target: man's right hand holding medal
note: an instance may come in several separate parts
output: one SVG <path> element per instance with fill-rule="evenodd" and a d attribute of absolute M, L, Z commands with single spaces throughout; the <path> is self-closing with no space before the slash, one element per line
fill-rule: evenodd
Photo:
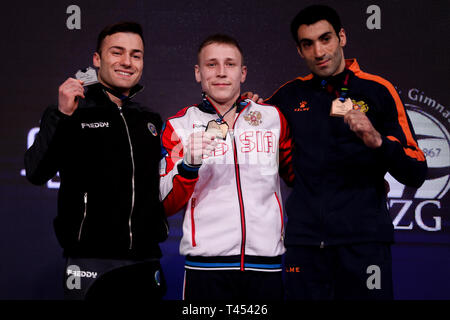
<path fill-rule="evenodd" d="M 190 135 L 187 143 L 184 147 L 184 161 L 186 165 L 195 167 L 199 167 L 202 163 L 202 158 L 204 154 L 210 156 L 216 148 L 217 143 L 215 134 L 210 132 L 198 131 L 200 132 L 195 132 Z"/>
<path fill-rule="evenodd" d="M 71 116 L 78 107 L 79 97 L 85 98 L 84 94 L 83 81 L 72 78 L 68 78 L 59 88 L 58 103 L 58 108 L 61 113 Z"/>
<path fill-rule="evenodd" d="M 382 138 L 379 132 L 375 129 L 370 120 L 364 113 L 357 110 L 351 110 L 346 113 L 344 117 L 344 121 L 349 127 L 364 143 L 368 147 L 374 149 L 380 147 L 382 143 Z"/>

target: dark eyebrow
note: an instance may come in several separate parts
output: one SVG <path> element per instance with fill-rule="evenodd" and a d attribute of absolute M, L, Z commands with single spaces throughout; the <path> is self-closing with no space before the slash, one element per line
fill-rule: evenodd
<path fill-rule="evenodd" d="M 300 40 L 299 41 L 300 44 L 307 43 L 311 43 L 312 41 L 312 40 L 307 38 L 303 38 Z"/>
<path fill-rule="evenodd" d="M 333 34 L 330 30 L 329 32 L 327 32 L 323 34 L 318 38 L 321 39 L 322 39 L 328 36 L 331 36 Z"/>
<path fill-rule="evenodd" d="M 110 50 L 111 49 L 115 49 L 123 51 L 126 49 L 120 46 L 112 46 L 108 49 Z M 143 50 L 138 49 L 133 49 L 132 52 L 133 53 L 139 52 L 137 53 L 143 53 Z"/>
<path fill-rule="evenodd" d="M 108 50 L 112 49 L 123 50 L 124 50 L 124 48 L 119 46 L 111 46 Z"/>
<path fill-rule="evenodd" d="M 327 31 L 329 32 L 326 32 L 319 36 L 319 39 L 322 39 L 333 34 L 331 31 Z M 313 40 L 307 38 L 303 38 L 299 40 L 300 43 L 305 42 L 313 42 Z"/>

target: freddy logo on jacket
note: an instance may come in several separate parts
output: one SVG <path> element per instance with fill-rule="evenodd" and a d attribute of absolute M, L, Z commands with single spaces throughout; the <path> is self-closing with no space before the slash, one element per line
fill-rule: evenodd
<path fill-rule="evenodd" d="M 104 128 L 109 128 L 110 126 L 109 122 L 101 122 L 83 123 L 82 121 L 81 125 L 82 129 L 89 128 L 89 129 Z"/>

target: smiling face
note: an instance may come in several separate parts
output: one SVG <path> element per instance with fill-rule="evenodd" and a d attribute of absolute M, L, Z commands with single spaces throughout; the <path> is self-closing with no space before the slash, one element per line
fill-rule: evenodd
<path fill-rule="evenodd" d="M 203 48 L 198 55 L 198 65 L 195 66 L 195 76 L 198 83 L 201 83 L 202 89 L 217 107 L 221 109 L 231 106 L 236 101 L 240 94 L 240 86 L 245 80 L 247 72 L 247 68 L 242 65 L 242 56 L 239 50 L 234 46 L 229 44 L 215 43 L 211 43 Z"/>
<path fill-rule="evenodd" d="M 96 52 L 93 58 L 94 66 L 98 67 L 98 79 L 103 85 L 116 90 L 127 96 L 131 88 L 138 83 L 141 77 L 143 69 L 143 63 L 144 47 L 142 39 L 138 34 L 125 32 L 119 32 L 105 37 L 101 47 L 100 53 Z"/>
<path fill-rule="evenodd" d="M 346 35 L 344 29 L 340 30 L 339 35 L 337 35 L 332 26 L 327 20 L 321 20 L 311 25 L 302 24 L 297 31 L 299 45 L 297 49 L 300 55 L 305 61 L 310 70 L 315 74 L 321 77 L 328 77 L 338 74 L 344 70 L 345 66 L 345 61 L 343 52 L 343 48 L 346 43 Z"/>

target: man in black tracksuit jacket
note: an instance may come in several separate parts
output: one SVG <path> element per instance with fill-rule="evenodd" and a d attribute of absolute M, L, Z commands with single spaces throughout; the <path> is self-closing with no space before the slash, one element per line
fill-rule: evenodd
<path fill-rule="evenodd" d="M 106 28 L 100 35 L 94 63 L 99 69 L 99 83 L 89 85 L 85 94 L 80 80 L 70 78 L 60 87 L 58 106 L 49 107 L 43 115 L 39 132 L 34 143 L 25 154 L 26 177 L 34 184 L 43 184 L 59 171 L 61 180 L 58 198 L 58 214 L 54 222 L 55 232 L 68 260 L 66 269 L 65 294 L 66 299 L 149 298 L 161 299 L 166 288 L 159 262 L 161 252 L 158 243 L 167 238 L 168 230 L 163 207 L 159 200 L 159 186 L 160 134 L 162 121 L 159 115 L 150 111 L 130 99 L 144 88 L 137 83 L 142 73 L 143 46 L 142 31 L 137 23 L 121 23 Z"/>
<path fill-rule="evenodd" d="M 285 242 L 286 248 L 286 287 L 288 299 L 393 299 L 390 245 L 393 241 L 393 228 L 387 206 L 384 176 L 388 172 L 401 183 L 418 188 L 425 179 L 427 168 L 424 154 L 418 147 L 413 129 L 398 94 L 390 83 L 382 78 L 361 71 L 355 59 L 345 60 L 343 54 L 346 38 L 337 14 L 333 9 L 323 6 L 311 6 L 300 12 L 294 19 L 291 26 L 292 35 L 297 43 L 299 53 L 313 73 L 303 78 L 298 78 L 283 85 L 266 101 L 279 107 L 284 114 L 292 130 L 295 146 L 293 157 L 295 178 L 293 190 L 286 203 L 288 219 Z M 343 113 L 341 117 L 329 115 L 333 101 L 341 102 L 350 101 L 350 111 Z"/>

